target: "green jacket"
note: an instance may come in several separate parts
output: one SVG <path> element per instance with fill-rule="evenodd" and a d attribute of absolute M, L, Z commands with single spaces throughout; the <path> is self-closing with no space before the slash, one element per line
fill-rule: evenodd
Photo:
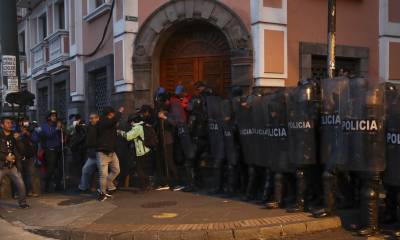
<path fill-rule="evenodd" d="M 134 141 L 136 152 L 136 156 L 141 157 L 139 156 L 143 156 L 151 151 L 150 150 L 150 149 L 145 146 L 144 143 L 144 131 L 143 124 L 144 124 L 141 120 L 141 122 L 133 124 L 132 129 L 124 134 L 123 135 L 127 140 L 128 141 Z"/>

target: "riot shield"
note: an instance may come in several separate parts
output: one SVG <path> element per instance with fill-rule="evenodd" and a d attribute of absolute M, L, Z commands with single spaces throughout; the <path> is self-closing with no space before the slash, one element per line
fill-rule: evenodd
<path fill-rule="evenodd" d="M 349 79 L 345 77 L 339 77 L 341 78 L 329 79 L 323 79 L 321 82 L 321 104 L 320 127 L 319 131 L 320 137 L 320 162 L 325 165 L 325 169 L 333 169 L 338 165 L 342 165 L 344 164 L 343 160 L 345 159 L 342 155 L 342 133 L 340 113 L 341 104 L 348 104 L 346 91 L 348 88 Z"/>
<path fill-rule="evenodd" d="M 386 123 L 386 169 L 384 175 L 384 183 L 395 186 L 400 186 L 400 163 L 399 159 L 400 153 L 400 84 L 388 83 L 385 88 L 385 101 Z"/>
<path fill-rule="evenodd" d="M 254 164 L 253 159 L 255 159 L 255 154 L 252 146 L 255 140 L 253 135 L 253 127 L 251 109 L 250 105 L 246 99 L 243 97 L 234 103 L 235 124 L 237 128 L 239 134 L 239 138 L 241 150 L 243 157 L 244 162 L 249 165 Z"/>
<path fill-rule="evenodd" d="M 218 96 L 206 96 L 206 104 L 208 120 L 208 132 L 210 151 L 213 160 L 219 163 L 224 159 L 224 138 L 222 126 L 223 119 L 222 114 L 222 98 Z"/>
<path fill-rule="evenodd" d="M 286 109 L 285 89 L 280 89 L 271 94 L 267 95 L 263 97 L 264 109 L 264 117 L 266 125 L 266 133 L 265 135 L 267 152 L 266 157 L 269 161 L 270 169 L 274 172 L 289 172 L 293 169 L 289 162 L 288 141 L 287 116 Z"/>
<path fill-rule="evenodd" d="M 222 112 L 223 122 L 222 126 L 224 135 L 224 146 L 225 156 L 228 163 L 228 164 L 232 165 L 236 165 L 238 163 L 239 159 L 239 148 L 238 144 L 239 144 L 236 138 L 237 134 L 234 122 L 234 117 L 233 110 L 232 101 L 228 99 L 224 99 L 221 104 L 222 108 Z"/>
<path fill-rule="evenodd" d="M 288 126 L 289 146 L 289 158 L 292 164 L 296 166 L 309 165 L 316 164 L 317 162 L 316 154 L 317 150 L 316 132 L 317 108 L 317 94 L 312 83 L 308 83 L 297 86 L 296 88 L 288 89 L 288 93 L 286 95 Z"/>
<path fill-rule="evenodd" d="M 379 172 L 384 170 L 385 166 L 385 153 L 384 122 L 384 92 L 383 85 L 368 86 L 368 83 L 365 79 L 359 78 L 349 80 L 349 88 L 346 92 L 348 99 L 347 103 L 341 104 L 340 115 L 342 123 L 344 153 L 344 157 L 347 161 L 346 166 L 347 170 L 351 171 L 374 172 Z"/>
<path fill-rule="evenodd" d="M 253 154 L 253 160 L 254 165 L 262 167 L 269 167 L 269 160 L 267 157 L 268 150 L 267 149 L 267 144 L 265 136 L 266 132 L 266 124 L 265 120 L 264 111 L 263 96 L 259 95 L 255 95 L 251 97 L 251 111 L 253 140 L 252 142 Z"/>

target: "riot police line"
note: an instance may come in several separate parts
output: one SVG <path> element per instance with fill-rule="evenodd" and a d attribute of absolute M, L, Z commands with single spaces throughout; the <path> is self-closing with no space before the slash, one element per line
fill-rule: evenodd
<path fill-rule="evenodd" d="M 213 186 L 212 193 L 222 193 L 235 194 L 241 191 L 246 200 L 253 200 L 258 194 L 268 209 L 286 208 L 288 212 L 310 211 L 316 218 L 334 215 L 337 208 L 358 207 L 360 211 L 360 225 L 353 225 L 360 235 L 373 235 L 378 231 L 379 193 L 384 185 L 386 192 L 386 208 L 382 215 L 385 222 L 393 222 L 397 220 L 397 195 L 400 184 L 400 164 L 397 158 L 400 152 L 400 85 L 377 83 L 361 78 L 350 79 L 341 77 L 332 79 L 301 81 L 297 87 L 278 88 L 263 95 L 258 91 L 246 96 L 240 88 L 233 86 L 231 96 L 224 98 L 214 95 L 212 91 L 194 96 L 191 101 L 197 101 L 197 111 L 203 111 L 206 115 L 208 131 L 207 138 L 210 156 L 213 163 Z M 193 164 L 188 164 L 188 173 L 193 181 L 196 171 Z M 181 141 L 183 149 L 188 149 L 191 139 L 187 138 Z M 188 126 L 185 136 L 191 136 L 192 126 Z M 190 158 L 195 159 L 196 152 Z M 192 182 L 194 190 L 196 184 Z"/>

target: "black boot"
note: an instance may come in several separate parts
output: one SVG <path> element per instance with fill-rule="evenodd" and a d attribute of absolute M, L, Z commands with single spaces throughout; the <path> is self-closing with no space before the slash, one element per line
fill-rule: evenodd
<path fill-rule="evenodd" d="M 298 169 L 296 172 L 296 185 L 297 189 L 296 194 L 296 201 L 295 205 L 287 209 L 287 212 L 292 213 L 300 212 L 304 211 L 305 208 L 304 203 L 305 183 L 304 172 L 302 169 Z"/>
<path fill-rule="evenodd" d="M 186 167 L 187 181 L 187 185 L 181 190 L 184 192 L 193 192 L 197 190 L 195 184 L 195 175 L 194 168 L 192 167 Z"/>
<path fill-rule="evenodd" d="M 324 192 L 324 208 L 319 209 L 317 210 L 312 213 L 314 217 L 319 218 L 330 216 L 332 216 L 334 211 L 334 206 L 335 202 L 334 195 L 334 191 L 335 187 L 334 186 L 335 180 L 335 176 L 329 171 L 325 171 L 322 178 L 323 182 Z"/>
<path fill-rule="evenodd" d="M 397 221 L 397 191 L 395 187 L 387 185 L 385 185 L 386 193 L 385 203 L 386 207 L 383 216 L 382 223 L 387 224 L 392 224 Z"/>
<path fill-rule="evenodd" d="M 216 167 L 214 168 L 213 179 L 213 187 L 208 193 L 213 195 L 218 194 L 219 194 L 223 193 L 222 186 L 222 169 L 220 167 Z"/>
<path fill-rule="evenodd" d="M 231 196 L 234 195 L 236 186 L 236 182 L 237 174 L 236 176 L 235 166 L 233 165 L 229 165 L 228 168 L 228 178 L 227 189 L 226 193 Z"/>
<path fill-rule="evenodd" d="M 249 166 L 248 169 L 248 180 L 246 190 L 246 192 L 243 200 L 248 201 L 254 200 L 255 196 L 254 187 L 255 189 L 256 177 L 256 170 L 254 166 Z"/>
<path fill-rule="evenodd" d="M 375 235 L 378 231 L 378 221 L 379 199 L 379 179 L 380 181 L 379 173 L 376 173 L 369 179 L 366 185 L 363 189 L 362 195 L 361 212 L 361 216 L 365 216 L 366 220 L 366 226 L 358 231 L 359 236 L 371 236 Z"/>
<path fill-rule="evenodd" d="M 283 195 L 283 175 L 280 173 L 276 173 L 274 176 L 274 192 L 273 199 L 270 201 L 266 203 L 266 208 L 269 209 L 276 209 L 282 207 Z"/>
<path fill-rule="evenodd" d="M 265 180 L 261 202 L 262 204 L 266 204 L 270 199 L 272 194 L 272 179 L 273 173 L 267 167 L 266 171 Z"/>

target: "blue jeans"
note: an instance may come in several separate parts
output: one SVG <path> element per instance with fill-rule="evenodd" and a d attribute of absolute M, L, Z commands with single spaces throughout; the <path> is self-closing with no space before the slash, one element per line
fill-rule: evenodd
<path fill-rule="evenodd" d="M 15 166 L 11 168 L 0 168 L 0 184 L 4 176 L 8 176 L 11 180 L 13 184 L 17 187 L 18 191 L 18 195 L 19 199 L 18 200 L 19 204 L 23 204 L 26 203 L 26 192 L 24 183 L 22 177 L 21 173 L 19 172 Z"/>
<path fill-rule="evenodd" d="M 77 187 L 81 190 L 84 191 L 89 190 L 91 177 L 96 170 L 97 166 L 97 159 L 95 158 L 88 158 L 84 165 L 82 169 L 82 174 L 79 186 Z"/>
<path fill-rule="evenodd" d="M 100 189 L 101 193 L 105 193 L 108 190 L 112 190 L 116 189 L 116 188 L 113 182 L 120 172 L 119 160 L 115 152 L 107 154 L 101 152 L 97 152 L 96 154 L 99 173 L 99 179 Z"/>

